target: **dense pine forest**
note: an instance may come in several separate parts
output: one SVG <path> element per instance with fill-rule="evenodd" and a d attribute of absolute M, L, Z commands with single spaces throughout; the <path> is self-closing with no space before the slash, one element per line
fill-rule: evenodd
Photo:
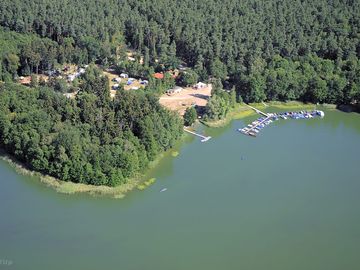
<path fill-rule="evenodd" d="M 298 100 L 317 103 L 354 104 L 360 100 L 360 2 L 352 0 L 271 0 L 267 1 L 251 0 L 171 0 L 83 0 L 79 1 L 57 0 L 2 0 L 0 4 L 0 80 L 5 82 L 0 89 L 0 142 L 3 147 L 35 170 L 50 174 L 64 180 L 94 184 L 115 185 L 143 170 L 158 153 L 171 147 L 181 133 L 182 120 L 161 107 L 155 95 L 174 85 L 175 81 L 168 77 L 162 81 L 151 79 L 151 73 L 176 68 L 181 63 L 192 69 L 178 77 L 179 85 L 198 80 L 214 82 L 213 96 L 205 109 L 205 118 L 221 119 L 236 102 L 257 102 L 269 100 Z M 10 83 L 19 76 L 44 72 L 64 63 L 84 64 L 95 63 L 104 67 L 114 66 L 120 71 L 126 70 L 134 76 L 141 76 L 150 80 L 148 92 L 134 93 L 119 91 L 114 101 L 109 98 L 109 87 L 99 71 L 93 66 L 81 79 L 79 94 L 74 101 L 62 97 L 55 85 L 33 84 L 32 90 Z M 144 57 L 143 65 L 125 62 L 126 48 L 130 48 Z M 187 122 L 193 122 L 195 112 L 187 112 Z"/>
<path fill-rule="evenodd" d="M 315 102 L 350 103 L 359 99 L 360 13 L 360 2 L 351 0 L 273 0 L 269 1 L 247 0 L 226 0 L 222 1 L 204 0 L 152 1 L 123 0 L 97 1 L 91 0 L 77 1 L 57 0 L 13 1 L 5 0 L 0 3 L 0 25 L 20 33 L 32 33 L 46 39 L 41 46 L 37 41 L 27 42 L 26 50 L 37 52 L 32 55 L 22 50 L 20 58 L 22 71 L 34 70 L 53 61 L 83 63 L 91 61 L 108 62 L 116 47 L 116 43 L 122 40 L 132 48 L 142 53 L 151 64 L 155 64 L 155 59 L 161 59 L 161 63 L 167 63 L 174 54 L 196 70 L 203 80 L 209 75 L 225 80 L 231 85 L 236 86 L 237 93 L 246 101 L 298 99 Z M 2 69 L 12 74 L 14 68 L 12 59 L 5 52 Z M 55 41 L 58 45 L 56 55 L 51 41 Z"/>

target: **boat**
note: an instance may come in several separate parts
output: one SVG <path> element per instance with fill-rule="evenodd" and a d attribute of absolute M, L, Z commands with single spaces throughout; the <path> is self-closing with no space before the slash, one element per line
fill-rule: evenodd
<path fill-rule="evenodd" d="M 205 137 L 205 138 L 201 140 L 201 142 L 205 142 L 211 139 L 210 135 L 209 137 Z"/>
<path fill-rule="evenodd" d="M 167 191 L 167 188 L 163 188 L 158 192 L 162 192 Z"/>
<path fill-rule="evenodd" d="M 325 115 L 323 111 L 317 110 L 316 112 L 322 119 L 324 116 Z"/>
<path fill-rule="evenodd" d="M 251 132 L 246 133 L 251 136 L 256 137 L 256 133 L 254 133 L 250 131 Z"/>

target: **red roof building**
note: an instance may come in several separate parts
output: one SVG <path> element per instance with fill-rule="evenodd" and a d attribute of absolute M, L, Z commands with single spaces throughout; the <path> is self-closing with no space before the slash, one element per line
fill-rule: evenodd
<path fill-rule="evenodd" d="M 20 84 L 27 85 L 29 85 L 31 82 L 31 76 L 26 76 L 28 77 L 20 77 L 20 81 L 19 79 Z"/>
<path fill-rule="evenodd" d="M 164 78 L 164 74 L 162 73 L 157 73 L 153 74 L 153 77 L 157 79 L 163 79 Z"/>

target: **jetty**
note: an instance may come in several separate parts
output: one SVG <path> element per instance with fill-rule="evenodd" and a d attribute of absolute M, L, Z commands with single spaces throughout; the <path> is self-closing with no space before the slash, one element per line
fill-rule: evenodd
<path fill-rule="evenodd" d="M 209 136 L 204 136 L 195 132 L 189 130 L 185 128 L 184 127 L 184 131 L 196 136 L 201 138 L 201 142 L 205 142 L 211 139 L 211 137 Z"/>
<path fill-rule="evenodd" d="M 280 119 L 284 119 L 285 120 L 290 118 L 293 119 L 310 119 L 315 117 L 318 116 L 322 118 L 325 116 L 324 112 L 319 110 L 307 111 L 292 112 L 272 113 L 265 113 L 247 104 L 244 104 L 249 107 L 262 116 L 247 126 L 243 128 L 239 128 L 238 131 L 244 134 L 256 137 L 257 133 L 259 133 L 263 128 L 267 126 L 274 121 L 276 121 Z"/>
<path fill-rule="evenodd" d="M 256 134 L 259 130 L 260 126 L 261 128 L 264 127 L 264 126 L 269 124 L 272 122 L 271 117 L 273 116 L 268 116 L 265 118 L 261 118 L 256 121 L 254 121 L 252 125 L 249 125 L 249 127 L 242 130 L 242 133 L 253 136 L 256 136 Z"/>
<path fill-rule="evenodd" d="M 266 117 L 270 116 L 268 114 L 263 112 L 256 108 L 245 103 L 244 102 L 245 105 L 252 109 L 256 112 Z"/>

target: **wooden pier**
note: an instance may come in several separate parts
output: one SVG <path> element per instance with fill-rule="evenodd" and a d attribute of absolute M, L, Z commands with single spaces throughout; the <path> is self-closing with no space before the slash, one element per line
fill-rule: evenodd
<path fill-rule="evenodd" d="M 250 127 L 245 128 L 241 130 L 242 133 L 247 135 L 256 136 L 255 128 L 269 120 L 273 116 L 269 114 L 268 114 L 257 109 L 256 108 L 245 103 L 245 105 L 252 109 L 257 113 L 261 115 L 265 116 L 265 118 L 257 123 Z"/>
<path fill-rule="evenodd" d="M 252 109 L 256 112 L 264 116 L 268 117 L 269 115 L 268 114 L 261 111 L 257 109 L 256 108 L 249 105 L 245 103 L 244 104 Z"/>
<path fill-rule="evenodd" d="M 245 134 L 251 135 L 249 133 L 251 132 L 257 127 L 267 121 L 271 118 L 271 116 L 267 116 L 265 119 L 252 126 L 251 128 L 248 128 L 248 130 L 243 132 Z"/>
<path fill-rule="evenodd" d="M 207 137 L 202 135 L 189 130 L 185 128 L 184 127 L 184 131 L 196 136 L 201 138 L 202 139 L 201 142 L 205 142 L 211 139 L 211 137 L 209 136 Z"/>
<path fill-rule="evenodd" d="M 315 110 L 310 112 L 306 111 L 295 112 L 277 113 L 265 113 L 247 104 L 244 104 L 247 106 L 252 109 L 257 113 L 262 115 L 266 117 L 261 117 L 254 121 L 246 127 L 242 128 L 243 129 L 238 129 L 238 131 L 244 134 L 256 137 L 256 134 L 263 128 L 268 125 L 274 120 L 274 121 L 280 119 L 278 118 L 286 119 L 290 117 L 294 119 L 308 119 L 312 118 L 316 116 L 324 117 L 324 112 L 319 110 Z"/>

